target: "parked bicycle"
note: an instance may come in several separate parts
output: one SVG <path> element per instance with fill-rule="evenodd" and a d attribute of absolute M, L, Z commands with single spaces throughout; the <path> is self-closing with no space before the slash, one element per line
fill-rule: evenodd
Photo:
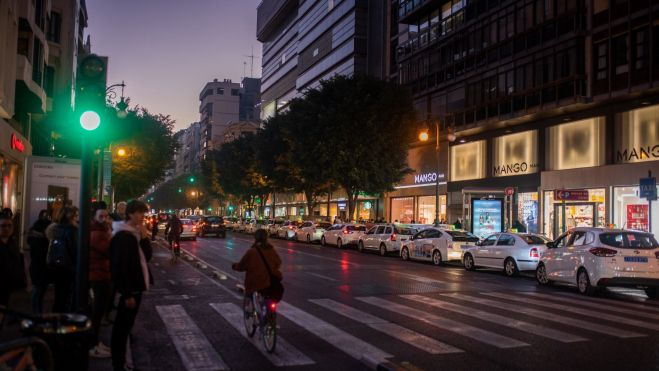
<path fill-rule="evenodd" d="M 53 356 L 49 347 L 42 339 L 32 336 L 23 336 L 23 337 L 0 343 L 0 370 L 21 371 L 25 370 L 36 371 L 52 371 L 54 364 Z M 0 329 L 4 328 L 5 322 L 7 317 L 30 321 L 32 317 L 21 313 L 12 311 L 0 305 L 0 313 L 4 316 L 0 325 Z"/>
<path fill-rule="evenodd" d="M 277 303 L 269 298 L 263 296 L 256 291 L 251 295 L 245 295 L 244 300 L 244 321 L 246 332 L 249 337 L 253 337 L 258 327 L 261 339 L 265 348 L 268 353 L 272 353 L 276 350 L 277 336 L 277 330 L 276 313 Z"/>

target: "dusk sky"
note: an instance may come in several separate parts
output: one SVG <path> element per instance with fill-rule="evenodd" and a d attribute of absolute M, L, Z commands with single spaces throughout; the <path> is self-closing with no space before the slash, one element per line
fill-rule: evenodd
<path fill-rule="evenodd" d="M 254 77 L 260 77 L 261 45 L 256 39 L 256 9 L 261 0 L 87 0 L 89 23 L 87 31 L 91 36 L 92 52 L 109 57 L 108 85 L 125 81 L 127 86 L 125 92 L 131 99 L 131 106 L 137 104 L 146 108 L 153 113 L 170 114 L 176 121 L 178 130 L 199 119 L 198 96 L 204 84 L 214 78 L 223 79 L 227 78 L 239 82 L 243 74 L 243 62 L 247 62 L 246 75 L 250 75 L 250 59 L 244 55 L 250 55 L 254 47 Z"/>

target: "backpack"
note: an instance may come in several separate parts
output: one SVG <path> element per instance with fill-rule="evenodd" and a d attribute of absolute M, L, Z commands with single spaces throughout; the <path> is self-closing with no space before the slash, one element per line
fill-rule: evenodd
<path fill-rule="evenodd" d="M 73 258 L 70 254 L 70 246 L 73 242 L 69 230 L 59 227 L 57 229 L 56 236 L 50 243 L 47 255 L 47 264 L 49 268 L 62 270 L 63 269 L 72 270 L 74 269 L 73 262 Z"/>

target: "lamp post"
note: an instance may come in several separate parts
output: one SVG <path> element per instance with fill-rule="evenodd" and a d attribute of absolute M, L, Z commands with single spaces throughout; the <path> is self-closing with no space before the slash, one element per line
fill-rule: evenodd
<path fill-rule="evenodd" d="M 436 143 L 435 147 L 436 157 L 435 188 L 435 219 L 433 224 L 436 228 L 440 226 L 440 205 L 439 196 L 440 184 L 439 175 L 441 171 L 440 154 L 440 123 L 439 119 L 435 119 L 437 120 L 432 120 L 435 126 L 435 135 Z M 425 142 L 430 139 L 429 128 L 427 127 L 419 133 L 419 140 Z M 450 132 L 447 139 L 451 142 L 455 140 L 455 136 Z"/>

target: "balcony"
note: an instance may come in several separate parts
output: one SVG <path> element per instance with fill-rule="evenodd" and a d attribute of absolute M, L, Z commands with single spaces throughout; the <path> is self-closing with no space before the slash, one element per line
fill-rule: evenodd
<path fill-rule="evenodd" d="M 263 0 L 257 9 L 257 38 L 259 41 L 264 42 L 268 40 L 281 24 L 291 13 L 297 9 L 298 4 L 298 0 Z"/>

